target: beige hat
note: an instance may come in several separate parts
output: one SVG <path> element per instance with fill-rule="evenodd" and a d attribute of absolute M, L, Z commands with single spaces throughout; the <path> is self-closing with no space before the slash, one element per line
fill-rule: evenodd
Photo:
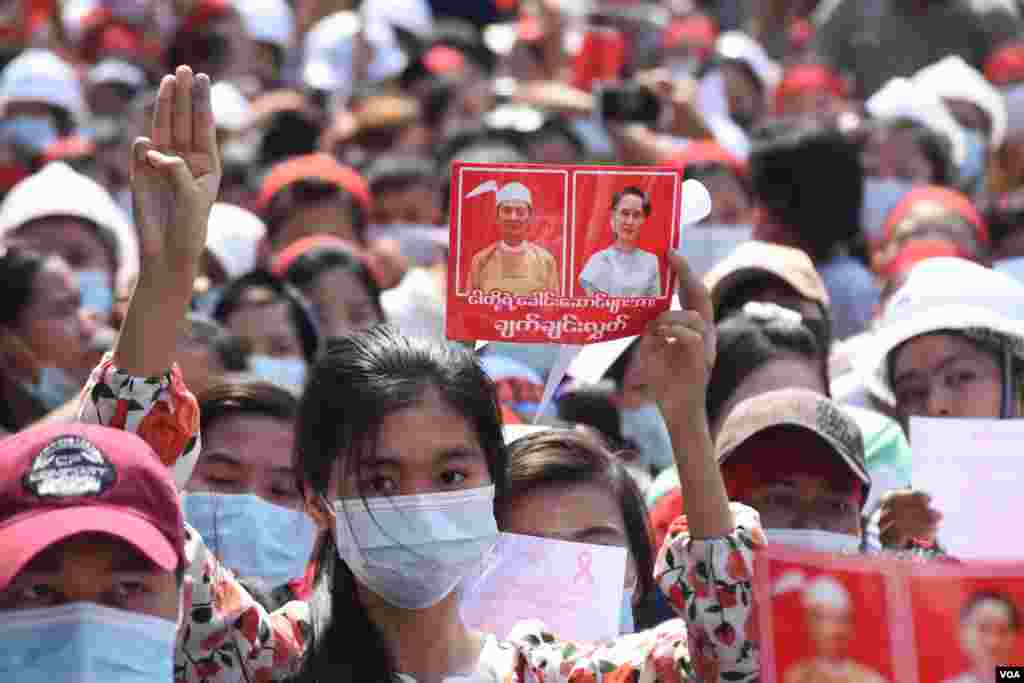
<path fill-rule="evenodd" d="M 736 288 L 751 281 L 767 276 L 777 278 L 795 290 L 803 297 L 828 309 L 830 302 L 824 282 L 807 254 L 801 250 L 761 241 L 750 241 L 739 246 L 705 275 L 704 282 L 709 291 L 713 305 L 717 309 L 722 301 Z"/>
<path fill-rule="evenodd" d="M 746 441 L 767 429 L 783 426 L 799 427 L 815 434 L 828 444 L 854 475 L 863 482 L 865 499 L 870 488 L 871 479 L 866 468 L 862 433 L 856 422 L 837 404 L 823 395 L 809 390 L 792 388 L 773 391 L 755 396 L 740 403 L 730 412 L 720 430 L 716 445 L 717 459 L 721 465 Z"/>

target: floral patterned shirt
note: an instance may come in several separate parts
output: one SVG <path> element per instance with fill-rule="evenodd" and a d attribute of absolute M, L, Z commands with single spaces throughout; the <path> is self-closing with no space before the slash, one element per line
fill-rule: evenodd
<path fill-rule="evenodd" d="M 175 667 L 175 683 L 265 683 L 284 680 L 297 671 L 310 629 L 309 605 L 296 600 L 270 613 L 251 597 L 228 569 L 222 567 L 195 530 L 187 527 L 185 594 L 185 617 L 179 630 Z M 684 683 L 696 680 L 688 648 L 687 625 L 680 619 L 667 621 L 657 628 L 599 644 L 587 645 L 558 640 L 537 621 L 522 621 L 504 642 L 489 636 L 472 680 L 491 683 Z M 201 448 L 198 435 L 199 413 L 195 397 L 188 391 L 177 366 L 160 378 L 138 378 L 119 371 L 108 356 L 94 371 L 84 393 L 80 419 L 136 432 L 147 441 L 164 463 L 173 469 L 179 488 L 185 484 Z M 702 642 L 704 661 L 713 650 Z M 403 683 L 411 679 L 399 676 Z"/>

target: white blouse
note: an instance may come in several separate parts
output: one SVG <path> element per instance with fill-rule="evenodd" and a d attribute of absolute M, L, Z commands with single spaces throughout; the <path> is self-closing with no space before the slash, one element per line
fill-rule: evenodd
<path fill-rule="evenodd" d="M 627 252 L 614 245 L 596 253 L 588 260 L 579 277 L 581 287 L 613 297 L 656 297 L 662 295 L 659 259 L 652 253 L 637 249 Z"/>

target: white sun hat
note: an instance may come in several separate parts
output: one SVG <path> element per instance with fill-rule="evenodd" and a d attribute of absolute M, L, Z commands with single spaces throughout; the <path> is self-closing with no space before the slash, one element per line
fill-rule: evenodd
<path fill-rule="evenodd" d="M 254 40 L 259 42 L 268 43 L 286 51 L 291 48 L 295 37 L 296 20 L 294 12 L 285 0 L 241 0 L 234 3 L 240 14 L 248 35 Z"/>
<path fill-rule="evenodd" d="M 354 39 L 364 23 L 359 16 L 349 11 L 342 11 L 326 17 L 316 24 L 305 38 L 304 57 L 302 76 L 306 85 L 314 89 L 331 91 L 346 98 L 352 92 Z M 408 60 L 398 44 L 396 35 L 390 25 L 382 22 L 367 24 L 364 34 L 367 41 L 372 47 L 374 56 L 368 67 L 369 82 L 385 81 L 398 75 L 407 67 Z"/>
<path fill-rule="evenodd" d="M 961 167 L 966 158 L 966 144 L 963 131 L 939 97 L 931 90 L 910 79 L 902 78 L 894 78 L 889 81 L 866 101 L 865 106 L 868 113 L 875 119 L 893 119 L 904 118 L 915 122 L 947 138 L 951 144 L 954 164 Z"/>
<path fill-rule="evenodd" d="M 40 49 L 27 49 L 10 62 L 0 73 L 0 103 L 23 101 L 40 102 L 66 111 L 77 125 L 86 118 L 87 110 L 81 83 L 72 66 L 52 52 Z"/>
<path fill-rule="evenodd" d="M 238 88 L 238 87 L 228 81 L 219 81 L 211 86 L 211 105 L 213 112 L 216 128 L 234 132 L 242 131 L 250 121 L 252 114 L 251 104 Z"/>
<path fill-rule="evenodd" d="M 988 117 L 991 125 L 990 146 L 997 149 L 1006 137 L 1008 115 L 1006 103 L 1001 93 L 976 69 L 972 67 L 958 55 L 951 55 L 921 70 L 912 78 L 916 83 L 943 99 L 955 99 L 967 101 L 980 108 Z"/>
<path fill-rule="evenodd" d="M 212 206 L 208 226 L 206 248 L 222 268 L 229 279 L 235 279 L 255 268 L 257 260 L 260 240 L 266 235 L 266 226 L 260 218 L 250 211 L 228 203 L 218 202 Z"/>
<path fill-rule="evenodd" d="M 117 271 L 116 278 L 119 286 L 125 286 L 137 275 L 139 264 L 138 241 L 134 227 L 106 189 L 88 177 L 79 173 L 63 162 L 51 162 L 42 169 L 14 186 L 0 205 L 0 238 L 11 236 L 28 223 L 41 218 L 65 216 L 81 219 L 95 225 L 109 243 L 114 245 Z"/>
<path fill-rule="evenodd" d="M 854 358 L 854 366 L 871 393 L 892 405 L 896 403 L 889 376 L 889 355 L 906 342 L 921 335 L 943 331 L 957 331 L 980 341 L 992 341 L 1006 345 L 1012 354 L 1024 359 L 1024 286 L 1008 275 L 963 259 L 944 257 L 936 257 L 922 262 L 912 269 L 905 283 L 893 296 L 885 307 L 879 326 L 871 335 L 871 342 Z"/>
<path fill-rule="evenodd" d="M 770 95 L 775 89 L 781 80 L 783 72 L 782 68 L 777 62 L 770 58 L 761 45 L 745 33 L 740 31 L 729 31 L 720 35 L 715 42 L 714 51 L 720 58 L 741 62 L 747 65 L 755 74 L 763 86 L 766 94 Z"/>

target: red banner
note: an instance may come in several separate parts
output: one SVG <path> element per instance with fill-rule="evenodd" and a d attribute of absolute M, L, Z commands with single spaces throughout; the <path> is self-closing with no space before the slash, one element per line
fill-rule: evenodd
<path fill-rule="evenodd" d="M 653 167 L 595 167 L 542 165 L 495 165 L 455 163 L 452 176 L 447 334 L 450 339 L 588 344 L 641 334 L 647 323 L 668 309 L 674 289 L 666 254 L 679 246 L 682 174 L 676 169 Z"/>

